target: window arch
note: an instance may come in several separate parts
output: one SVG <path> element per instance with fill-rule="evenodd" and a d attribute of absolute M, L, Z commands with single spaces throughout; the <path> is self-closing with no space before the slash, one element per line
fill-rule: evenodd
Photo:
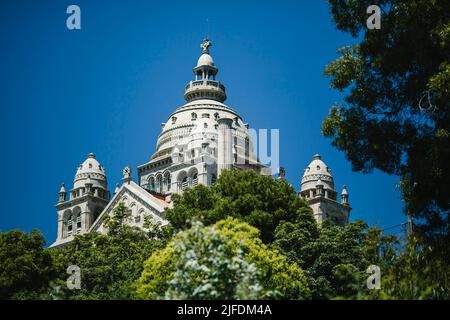
<path fill-rule="evenodd" d="M 171 187 L 171 176 L 170 172 L 166 172 L 164 176 L 164 180 L 165 188 L 167 191 L 170 191 Z"/>
<path fill-rule="evenodd" d="M 148 189 L 151 191 L 155 191 L 155 179 L 154 177 L 150 177 L 148 181 Z"/>
<path fill-rule="evenodd" d="M 73 232 L 73 216 L 71 213 L 68 217 L 67 224 L 67 235 L 68 237 L 72 236 Z"/>
<path fill-rule="evenodd" d="M 198 172 L 196 168 L 192 168 L 189 172 L 188 177 L 189 175 L 189 184 L 192 186 L 194 186 L 198 184 Z"/>
<path fill-rule="evenodd" d="M 155 191 L 161 194 L 163 193 L 163 182 L 162 175 L 158 175 L 156 178 L 156 186 Z"/>
<path fill-rule="evenodd" d="M 188 187 L 188 177 L 186 171 L 183 171 L 179 173 L 177 178 L 178 188 L 178 189 L 182 191 L 183 190 L 187 187 Z"/>

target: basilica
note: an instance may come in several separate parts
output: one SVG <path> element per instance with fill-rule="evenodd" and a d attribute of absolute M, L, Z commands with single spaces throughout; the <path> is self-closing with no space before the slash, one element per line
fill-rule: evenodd
<path fill-rule="evenodd" d="M 212 43 L 206 38 L 201 45 L 201 54 L 193 71 L 193 79 L 187 83 L 184 89 L 185 104 L 175 110 L 161 126 L 161 132 L 158 137 L 155 151 L 148 161 L 137 167 L 137 181 L 132 180 L 130 166 L 123 169 L 122 185 L 116 185 L 113 194 L 109 191 L 105 169 L 96 158 L 95 154 L 89 153 L 83 163 L 77 169 L 71 190 L 67 191 L 63 183 L 59 192 L 59 199 L 56 205 L 58 220 L 57 238 L 51 247 L 62 246 L 71 241 L 75 235 L 93 232 L 106 233 L 105 220 L 122 201 L 131 211 L 131 218 L 126 222 L 131 225 L 143 228 L 144 217 L 148 216 L 157 224 L 162 226 L 168 223 L 165 217 L 165 209 L 172 206 L 171 195 L 181 193 L 187 188 L 201 184 L 211 186 L 224 170 L 253 170 L 263 175 L 273 175 L 272 170 L 259 162 L 249 130 L 249 126 L 236 111 L 224 103 L 227 97 L 224 84 L 217 80 L 218 69 L 209 51 Z M 300 197 L 304 197 L 312 208 L 316 221 L 321 224 L 324 219 L 330 219 L 341 226 L 349 222 L 350 208 L 347 189 L 343 186 L 339 201 L 331 170 L 317 153 L 305 170 L 301 182 Z M 280 167 L 279 178 L 284 179 L 284 170 Z"/>

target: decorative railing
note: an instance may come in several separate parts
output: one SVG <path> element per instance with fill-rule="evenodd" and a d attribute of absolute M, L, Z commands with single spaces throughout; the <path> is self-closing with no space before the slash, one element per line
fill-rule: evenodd
<path fill-rule="evenodd" d="M 185 99 L 189 101 L 189 100 L 197 98 L 204 96 L 209 97 L 214 97 L 221 101 L 223 101 L 226 99 L 225 86 L 218 81 L 205 79 L 203 80 L 199 80 L 191 81 L 186 85 L 185 90 Z M 200 97 L 198 92 L 203 92 L 205 93 L 200 93 Z"/>

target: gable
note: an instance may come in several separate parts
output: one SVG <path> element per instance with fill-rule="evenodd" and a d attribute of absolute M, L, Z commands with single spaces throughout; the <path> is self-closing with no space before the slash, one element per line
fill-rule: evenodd
<path fill-rule="evenodd" d="M 89 230 L 89 232 L 93 232 L 106 233 L 105 218 L 112 215 L 116 207 L 122 202 L 131 210 L 131 216 L 125 224 L 142 228 L 145 221 L 144 217 L 148 215 L 156 224 L 163 225 L 169 224 L 165 218 L 164 213 L 165 208 L 170 205 L 158 199 L 132 181 L 128 183 L 124 183 L 105 208 Z"/>

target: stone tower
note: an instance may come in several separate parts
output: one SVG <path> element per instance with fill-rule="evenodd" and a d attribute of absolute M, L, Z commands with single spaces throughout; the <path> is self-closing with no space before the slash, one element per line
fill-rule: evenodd
<path fill-rule="evenodd" d="M 87 158 L 78 168 L 74 178 L 73 187 L 69 194 L 69 199 L 67 199 L 67 194 L 64 182 L 61 186 L 59 194 L 59 200 L 55 206 L 58 213 L 58 229 L 56 245 L 71 241 L 76 234 L 88 233 L 89 229 L 98 216 L 109 202 L 109 193 L 107 189 L 107 179 L 104 169 L 96 159 L 94 153 L 89 153 Z"/>
<path fill-rule="evenodd" d="M 330 169 L 322 160 L 319 154 L 313 156 L 312 162 L 307 167 L 302 178 L 300 196 L 305 198 L 308 202 L 313 211 L 316 220 L 320 225 L 324 220 L 329 219 L 339 225 L 343 225 L 348 224 L 351 208 L 348 201 L 348 194 L 345 184 L 341 193 L 341 204 L 337 200 L 338 193 L 334 190 L 334 179 Z"/>

